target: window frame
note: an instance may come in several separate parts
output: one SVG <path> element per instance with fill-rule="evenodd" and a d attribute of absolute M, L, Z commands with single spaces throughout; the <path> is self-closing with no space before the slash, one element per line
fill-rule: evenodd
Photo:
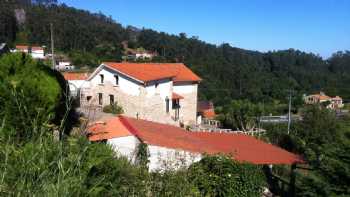
<path fill-rule="evenodd" d="M 103 74 L 99 74 L 100 78 L 100 84 L 104 84 L 104 75 Z"/>
<path fill-rule="evenodd" d="M 98 103 L 99 105 L 103 105 L 103 93 L 98 93 Z"/>

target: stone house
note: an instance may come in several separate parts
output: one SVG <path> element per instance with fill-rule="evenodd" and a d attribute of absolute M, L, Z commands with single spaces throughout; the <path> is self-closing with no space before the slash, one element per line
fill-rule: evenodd
<path fill-rule="evenodd" d="M 192 125 L 196 124 L 197 98 L 198 85 L 201 79 L 182 63 L 126 63 L 104 62 L 87 78 L 88 87 L 81 88 L 80 93 L 81 107 L 93 106 L 97 106 L 101 107 L 112 104 L 116 102 L 123 108 L 125 115 L 137 118 L 176 125 Z"/>
<path fill-rule="evenodd" d="M 222 133 L 198 132 L 190 132 L 178 127 L 160 123 L 144 120 L 123 116 L 117 116 L 96 122 L 92 124 L 87 128 L 88 138 L 91 142 L 105 142 L 113 147 L 116 153 L 127 158 L 132 162 L 137 161 L 137 153 L 140 142 L 147 144 L 147 148 L 149 164 L 148 165 L 150 171 L 169 169 L 178 169 L 182 167 L 186 167 L 199 160 L 206 154 L 216 154 L 220 153 L 224 154 L 231 155 L 234 160 L 260 165 L 265 164 L 287 164 L 304 163 L 303 159 L 299 156 L 282 149 L 274 145 L 268 144 L 253 137 L 244 134 Z"/>

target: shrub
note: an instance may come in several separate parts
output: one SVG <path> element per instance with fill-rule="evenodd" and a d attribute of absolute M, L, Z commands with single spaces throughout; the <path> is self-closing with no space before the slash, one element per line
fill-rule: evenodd
<path fill-rule="evenodd" d="M 62 88 L 64 84 L 60 84 L 57 78 L 57 73 L 41 63 L 34 60 L 25 54 L 15 53 L 13 54 L 7 54 L 1 57 L 0 62 L 0 116 L 0 120 L 4 120 L 7 131 L 16 130 L 16 134 L 18 138 L 28 138 L 35 134 L 38 128 L 37 126 L 51 121 L 58 117 L 59 111 L 65 111 L 63 107 L 59 107 L 60 104 L 65 102 L 63 98 L 65 96 Z"/>
<path fill-rule="evenodd" d="M 106 105 L 108 106 L 103 107 L 103 112 L 107 113 L 118 114 L 122 114 L 123 112 L 123 110 L 121 106 L 117 105 L 117 103 L 113 103 L 115 104 Z"/>
<path fill-rule="evenodd" d="M 216 156 L 209 156 L 205 157 L 200 161 L 190 166 L 189 171 L 189 180 L 192 180 L 193 184 L 198 188 L 201 193 L 201 196 L 230 196 L 234 197 L 251 196 L 262 196 L 262 189 L 266 184 L 264 176 L 262 169 L 258 166 L 250 164 L 238 163 L 234 161 L 229 157 L 218 155 Z"/>

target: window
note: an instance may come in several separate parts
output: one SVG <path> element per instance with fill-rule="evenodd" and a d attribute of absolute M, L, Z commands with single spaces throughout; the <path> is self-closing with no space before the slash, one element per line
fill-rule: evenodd
<path fill-rule="evenodd" d="M 104 82 L 104 75 L 102 74 L 100 74 L 100 83 L 103 84 Z"/>
<path fill-rule="evenodd" d="M 109 95 L 110 99 L 110 105 L 114 104 L 114 95 Z"/>
<path fill-rule="evenodd" d="M 90 101 L 92 97 L 93 96 L 87 96 L 86 99 L 88 101 Z"/>
<path fill-rule="evenodd" d="M 178 99 L 174 99 L 176 100 L 172 100 L 172 109 L 176 109 L 180 108 L 180 104 Z"/>
<path fill-rule="evenodd" d="M 98 93 L 98 96 L 99 100 L 98 98 L 99 105 L 102 105 L 103 103 L 103 94 L 102 93 Z"/>
<path fill-rule="evenodd" d="M 169 99 L 167 96 L 165 100 L 166 104 L 166 113 L 169 113 Z"/>
<path fill-rule="evenodd" d="M 115 79 L 115 85 L 119 86 L 117 85 L 119 85 L 119 76 L 118 75 L 114 75 Z"/>

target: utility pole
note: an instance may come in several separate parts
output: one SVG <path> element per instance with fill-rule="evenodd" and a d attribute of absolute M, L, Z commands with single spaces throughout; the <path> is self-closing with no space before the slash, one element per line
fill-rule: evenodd
<path fill-rule="evenodd" d="M 292 92 L 293 91 L 289 90 L 289 101 L 288 116 L 288 128 L 287 133 L 289 134 L 290 133 L 291 119 L 291 104 L 292 100 L 291 102 L 292 98 Z"/>
<path fill-rule="evenodd" d="M 50 27 L 51 39 L 51 46 L 52 60 L 52 69 L 55 69 L 55 65 L 54 50 L 54 38 L 53 29 L 53 25 L 54 24 L 50 23 Z"/>

